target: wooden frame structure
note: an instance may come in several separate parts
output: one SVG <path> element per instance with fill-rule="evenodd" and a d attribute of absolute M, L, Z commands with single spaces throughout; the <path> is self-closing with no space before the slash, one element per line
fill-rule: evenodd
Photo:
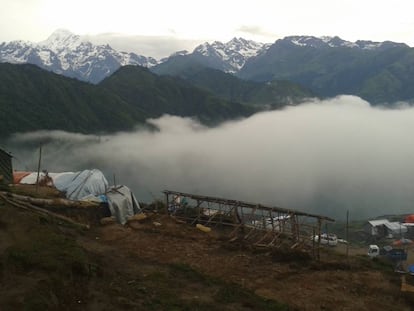
<path fill-rule="evenodd" d="M 6 184 L 10 184 L 13 183 L 13 179 L 12 160 L 12 155 L 5 151 L 1 149 L 0 150 L 0 175 L 4 177 L 2 177 L 2 182 Z"/>
<path fill-rule="evenodd" d="M 273 247 L 277 247 L 286 246 L 292 249 L 298 248 L 311 250 L 314 257 L 319 258 L 319 242 L 315 242 L 314 236 L 320 236 L 323 222 L 334 222 L 334 219 L 324 216 L 278 207 L 271 207 L 260 204 L 249 203 L 244 201 L 234 200 L 208 196 L 204 196 L 167 190 L 164 190 L 168 213 L 188 222 L 192 224 L 200 223 L 206 226 L 215 227 L 219 227 L 227 231 L 228 236 L 231 241 L 235 241 L 241 239 L 256 246 Z"/>

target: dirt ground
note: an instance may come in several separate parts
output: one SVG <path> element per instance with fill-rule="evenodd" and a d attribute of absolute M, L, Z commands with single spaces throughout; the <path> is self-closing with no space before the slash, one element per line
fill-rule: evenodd
<path fill-rule="evenodd" d="M 349 257 L 345 257 L 346 247 L 342 245 L 322 249 L 320 261 L 310 260 L 298 253 L 288 253 L 282 250 L 257 249 L 238 241 L 231 242 L 219 229 L 213 228 L 211 232 L 206 233 L 189 224 L 181 223 L 167 215 L 151 214 L 145 220 L 133 222 L 124 226 L 118 224 L 96 225 L 87 230 L 80 230 L 45 217 L 15 209 L 0 201 L 0 310 L 214 310 L 414 310 L 414 293 L 401 293 L 401 275 L 395 273 L 389 264 L 367 258 L 365 248 L 349 246 Z M 414 260 L 413 249 L 410 249 L 409 262 Z M 406 276 L 409 283 L 414 277 Z"/>
<path fill-rule="evenodd" d="M 365 258 L 363 248 L 350 248 L 348 261 L 344 255 L 345 247 L 332 248 L 322 251 L 320 262 L 304 262 L 292 260 L 282 260 L 267 250 L 254 250 L 241 245 L 229 243 L 216 232 L 204 233 L 186 224 L 179 224 L 167 216 L 155 216 L 142 223 L 136 223 L 133 228 L 126 226 L 110 225 L 93 229 L 79 241 L 86 248 L 101 252 L 105 256 L 114 251 L 149 260 L 155 260 L 161 264 L 184 263 L 205 274 L 236 283 L 253 291 L 260 296 L 288 304 L 292 309 L 303 310 L 412 310 L 410 303 L 400 292 L 400 276 L 393 273 L 391 268 L 381 266 L 377 269 Z M 157 227 L 154 222 L 161 224 Z"/>

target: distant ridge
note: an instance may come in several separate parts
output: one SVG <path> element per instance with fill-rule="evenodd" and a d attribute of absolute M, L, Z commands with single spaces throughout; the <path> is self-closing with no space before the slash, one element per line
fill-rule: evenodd
<path fill-rule="evenodd" d="M 151 68 L 155 72 L 173 76 L 179 62 L 183 68 L 189 66 L 185 63 L 194 64 L 232 74 L 242 79 L 259 82 L 290 81 L 320 96 L 328 97 L 343 94 L 350 94 L 359 96 L 374 104 L 388 104 L 401 101 L 410 103 L 414 102 L 414 89 L 412 83 L 414 76 L 414 49 L 405 44 L 388 41 L 380 42 L 361 40 L 354 42 L 347 41 L 338 37 L 289 36 L 270 44 L 260 43 L 242 38 L 235 38 L 225 43 L 217 41 L 204 43 L 196 47 L 192 52 L 178 51 L 169 57 L 158 61 L 153 58 L 136 54 L 116 51 L 108 45 L 95 45 L 66 30 L 57 30 L 46 40 L 39 43 L 16 41 L 0 44 L 0 62 L 17 63 L 15 64 L 29 63 L 59 74 L 96 84 L 112 74 L 122 66 L 135 65 Z M 195 86 L 199 82 L 192 82 Z"/>
<path fill-rule="evenodd" d="M 213 125 L 226 120 L 248 116 L 258 110 L 251 107 L 217 98 L 209 92 L 190 85 L 184 81 L 168 77 L 160 77 L 152 73 L 148 69 L 137 66 L 125 66 L 121 68 L 111 76 L 98 85 L 91 84 L 46 71 L 34 65 L 26 64 L 19 65 L 4 63 L 0 65 L 0 131 L 2 135 L 1 140 L 13 133 L 40 130 L 62 130 L 83 133 L 106 133 L 132 130 L 136 125 L 143 124 L 147 118 L 156 118 L 166 114 L 196 118 L 208 125 Z"/>

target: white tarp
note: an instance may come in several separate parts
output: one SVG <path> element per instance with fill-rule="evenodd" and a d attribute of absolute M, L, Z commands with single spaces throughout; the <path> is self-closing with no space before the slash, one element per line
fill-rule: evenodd
<path fill-rule="evenodd" d="M 133 194 L 127 186 L 121 185 L 119 186 L 114 186 L 109 189 L 106 194 L 111 215 L 115 217 L 120 224 L 125 224 L 128 218 L 136 214 L 142 212 L 138 202 Z"/>
<path fill-rule="evenodd" d="M 43 179 L 47 176 L 51 178 L 55 187 L 60 191 L 64 192 L 67 198 L 71 200 L 91 200 L 99 202 L 107 202 L 112 216 L 116 217 L 117 221 L 122 224 L 126 224 L 127 218 L 141 212 L 139 204 L 132 192 L 127 186 L 122 185 L 109 187 L 108 183 L 102 172 L 96 169 L 77 172 L 51 173 L 40 173 L 39 180 Z M 35 184 L 37 179 L 37 173 L 31 173 L 20 180 L 20 183 L 31 184 Z"/>
<path fill-rule="evenodd" d="M 66 194 L 66 198 L 73 200 L 82 200 L 100 196 L 100 195 L 104 195 L 108 188 L 108 183 L 105 177 L 101 171 L 96 169 L 86 170 L 78 172 L 50 173 L 46 175 L 53 179 L 53 184 L 58 190 L 63 192 Z M 37 177 L 37 173 L 35 172 L 24 177 L 20 182 L 22 184 L 36 184 Z M 45 179 L 46 174 L 42 172 L 39 175 L 39 180 Z"/>
<path fill-rule="evenodd" d="M 85 198 L 92 196 L 97 196 L 105 194 L 108 188 L 108 183 L 105 177 L 102 172 L 96 169 L 86 170 L 80 172 L 60 174 L 60 176 L 54 180 L 54 184 L 57 189 L 61 191 L 66 193 L 66 198 L 73 200 L 81 200 Z"/>

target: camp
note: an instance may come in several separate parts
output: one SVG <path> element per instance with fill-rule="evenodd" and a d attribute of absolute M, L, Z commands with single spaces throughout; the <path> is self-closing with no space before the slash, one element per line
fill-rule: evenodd
<path fill-rule="evenodd" d="M 115 217 L 120 224 L 125 224 L 128 217 L 141 212 L 139 204 L 132 192 L 127 186 L 123 185 L 109 186 L 108 182 L 103 173 L 97 169 L 92 169 L 75 172 L 50 173 L 45 171 L 39 173 L 35 172 L 25 172 L 15 171 L 13 174 L 13 180 L 15 184 L 22 184 L 33 185 L 38 184 L 44 186 L 54 187 L 65 195 L 66 199 L 73 201 L 87 201 L 107 205 L 111 215 Z"/>

